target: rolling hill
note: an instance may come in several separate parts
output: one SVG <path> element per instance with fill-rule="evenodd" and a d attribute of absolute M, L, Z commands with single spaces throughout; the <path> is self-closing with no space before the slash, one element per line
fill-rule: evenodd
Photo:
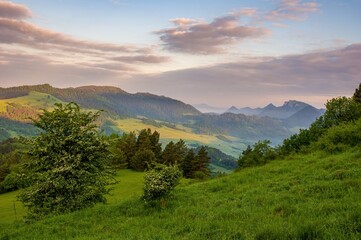
<path fill-rule="evenodd" d="M 0 88 L 0 117 L 13 121 L 13 125 L 0 125 L 4 138 L 19 135 L 32 135 L 35 131 L 16 131 L 15 122 L 24 123 L 31 123 L 30 118 L 36 118 L 42 109 L 51 109 L 54 103 L 76 102 L 84 109 L 93 111 L 100 110 L 104 111 L 100 120 L 101 127 L 107 134 L 134 131 L 138 131 L 144 128 L 149 128 L 159 131 L 163 142 L 166 143 L 172 140 L 184 139 L 190 145 L 196 146 L 204 144 L 217 148 L 230 155 L 237 157 L 246 146 L 260 139 L 270 139 L 275 145 L 281 143 L 283 139 L 292 134 L 291 127 L 281 120 L 265 116 L 249 116 L 242 114 L 227 113 L 221 114 L 203 114 L 190 105 L 171 98 L 145 93 L 130 94 L 119 88 L 103 86 L 86 86 L 74 88 L 55 88 L 47 84 L 42 85 L 26 86 L 7 88 Z"/>

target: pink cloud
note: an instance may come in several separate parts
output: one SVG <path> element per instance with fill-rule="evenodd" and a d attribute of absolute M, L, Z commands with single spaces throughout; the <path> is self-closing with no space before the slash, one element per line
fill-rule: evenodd
<path fill-rule="evenodd" d="M 29 18 L 32 16 L 31 10 L 22 5 L 6 1 L 0 1 L 0 18 L 22 19 Z"/>
<path fill-rule="evenodd" d="M 23 20 L 32 16 L 31 12 L 27 7 L 22 5 L 0 0 L 0 46 L 11 54 L 6 54 L 7 58 L 0 59 L 2 65 L 15 63 L 11 66 L 19 65 L 20 59 L 16 58 L 16 54 L 23 57 L 23 53 L 32 52 L 33 57 L 47 61 L 47 64 L 52 66 L 56 64 L 60 65 L 64 64 L 65 68 L 70 64 L 74 65 L 72 69 L 81 69 L 81 73 L 85 69 L 93 67 L 99 70 L 110 71 L 119 73 L 124 72 L 126 73 L 140 71 L 142 63 L 157 64 L 171 60 L 155 53 L 154 47 L 116 44 L 110 43 L 79 39 L 66 34 L 39 27 Z M 19 47 L 23 52 L 16 52 L 12 46 Z M 25 59 L 29 59 L 28 55 Z"/>
<path fill-rule="evenodd" d="M 154 76 L 146 76 L 142 75 L 133 79 L 126 88 L 133 91 L 139 89 L 161 95 L 167 95 L 191 103 L 205 103 L 216 106 L 238 105 L 243 106 L 261 106 L 270 102 L 279 103 L 286 100 L 295 99 L 308 102 L 311 98 L 315 100 L 313 104 L 322 107 L 326 100 L 338 96 L 350 96 L 360 83 L 361 69 L 361 43 L 330 51 L 321 51 L 305 54 L 292 55 L 275 58 L 267 58 L 256 61 L 247 61 L 215 65 L 210 67 L 194 68 L 167 72 Z"/>
<path fill-rule="evenodd" d="M 226 51 L 225 47 L 232 45 L 246 39 L 255 39 L 263 37 L 271 33 L 270 31 L 264 28 L 240 25 L 239 21 L 242 14 L 236 13 L 238 14 L 232 14 L 225 16 L 216 18 L 210 23 L 189 19 L 181 18 L 171 20 L 175 25 L 175 27 L 167 29 L 163 29 L 155 32 L 163 43 L 164 48 L 171 51 L 184 52 L 195 54 L 207 54 L 220 53 Z M 252 13 L 248 10 L 244 14 L 248 16 Z"/>
<path fill-rule="evenodd" d="M 265 15 L 265 19 L 268 20 L 273 21 L 292 20 L 296 21 L 299 20 L 303 20 L 307 17 L 309 13 L 317 12 L 319 8 L 319 4 L 316 2 L 306 2 L 299 0 L 283 0 L 278 4 L 277 8 L 269 12 Z"/>

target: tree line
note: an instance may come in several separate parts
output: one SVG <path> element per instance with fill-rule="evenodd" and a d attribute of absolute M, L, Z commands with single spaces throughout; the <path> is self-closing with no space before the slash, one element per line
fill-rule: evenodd
<path fill-rule="evenodd" d="M 162 150 L 162 145 L 160 142 L 160 134 L 156 131 L 152 132 L 150 128 L 141 130 L 137 135 L 136 132 L 124 133 L 120 136 L 116 134 L 111 134 L 110 139 L 111 164 L 117 168 L 126 168 L 138 171 L 144 171 L 149 169 L 155 164 L 163 164 L 168 166 L 173 165 L 178 165 L 185 178 L 205 178 L 209 176 L 210 172 L 208 166 L 210 158 L 205 146 L 201 146 L 196 153 L 194 149 L 187 147 L 186 143 L 181 139 L 176 142 L 170 141 Z"/>

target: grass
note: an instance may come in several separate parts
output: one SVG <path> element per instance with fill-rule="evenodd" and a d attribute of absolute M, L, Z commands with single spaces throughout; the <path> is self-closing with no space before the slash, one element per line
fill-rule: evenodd
<path fill-rule="evenodd" d="M 119 173 L 120 182 L 109 199 L 109 203 L 69 214 L 49 218 L 33 223 L 23 223 L 19 221 L 12 224 L 0 222 L 0 239 L 51 239 L 243 239 L 361 239 L 361 149 L 354 149 L 341 154 L 326 156 L 321 153 L 291 156 L 287 159 L 274 161 L 264 166 L 249 168 L 227 176 L 203 182 L 184 182 L 176 188 L 174 199 L 169 201 L 165 207 L 147 208 L 140 199 L 142 180 L 141 174 L 127 171 Z M 0 203 L 11 202 L 11 195 L 0 195 Z"/>
<path fill-rule="evenodd" d="M 9 103 L 18 104 L 18 105 L 32 107 L 37 109 L 44 108 L 49 110 L 52 109 L 55 103 L 65 103 L 51 95 L 34 91 L 33 91 L 28 94 L 28 95 L 15 98 L 7 99 L 0 99 L 0 112 L 6 112 L 6 107 Z"/>

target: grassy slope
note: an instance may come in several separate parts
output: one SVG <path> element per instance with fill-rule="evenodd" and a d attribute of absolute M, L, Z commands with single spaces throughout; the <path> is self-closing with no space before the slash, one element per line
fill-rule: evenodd
<path fill-rule="evenodd" d="M 62 101 L 48 94 L 32 91 L 29 95 L 15 98 L 7 99 L 0 99 L 0 112 L 4 112 L 6 111 L 6 107 L 9 103 L 13 103 L 25 106 L 33 107 L 38 109 L 43 108 L 47 109 L 51 109 L 55 103 L 63 103 Z"/>
<path fill-rule="evenodd" d="M 0 236 L 18 239 L 361 239 L 361 205 L 359 201 L 361 197 L 361 150 L 357 149 L 333 156 L 322 156 L 322 154 L 311 154 L 273 162 L 265 166 L 246 169 L 228 176 L 194 184 L 183 184 L 176 189 L 175 199 L 169 202 L 167 208 L 159 209 L 145 208 L 138 197 L 141 193 L 141 176 L 131 172 L 120 172 L 120 187 L 111 198 L 108 205 L 98 205 L 93 208 L 43 220 L 30 224 L 18 222 L 14 224 L 4 223 L 0 224 Z M 0 195 L 0 203 L 9 205 L 9 195 Z"/>

